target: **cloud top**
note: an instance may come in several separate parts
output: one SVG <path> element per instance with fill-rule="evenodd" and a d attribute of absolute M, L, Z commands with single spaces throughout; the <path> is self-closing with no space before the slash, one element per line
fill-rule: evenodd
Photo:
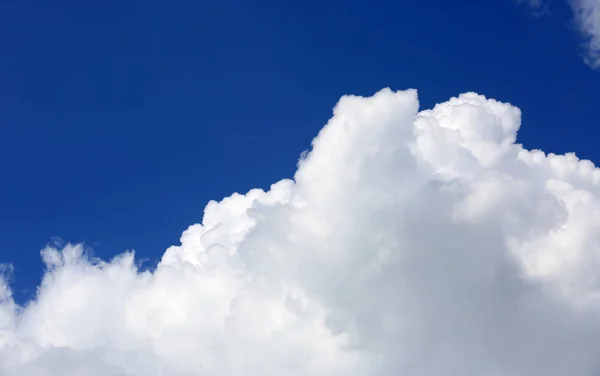
<path fill-rule="evenodd" d="M 47 270 L 35 300 L 22 307 L 13 302 L 7 282 L 0 283 L 0 376 L 59 376 L 68 375 L 150 376 L 315 375 L 499 376 L 504 375 L 590 376 L 600 372 L 599 282 L 600 172 L 591 162 L 578 159 L 574 154 L 557 155 L 527 150 L 515 142 L 522 116 L 516 107 L 470 92 L 420 112 L 416 90 L 383 90 L 370 97 L 344 96 L 335 107 L 333 116 L 313 141 L 311 151 L 301 158 L 294 179 L 277 182 L 267 192 L 257 189 L 207 204 L 202 223 L 190 226 L 182 235 L 180 245 L 167 249 L 155 271 L 140 271 L 131 252 L 106 261 L 89 258 L 78 244 L 41 251 Z"/>

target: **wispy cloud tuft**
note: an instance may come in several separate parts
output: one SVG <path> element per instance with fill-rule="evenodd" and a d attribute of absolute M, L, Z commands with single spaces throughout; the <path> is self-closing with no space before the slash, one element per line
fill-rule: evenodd
<path fill-rule="evenodd" d="M 587 64 L 594 69 L 600 69 L 600 0 L 571 0 L 572 7 L 574 12 L 577 23 L 584 38 L 585 53 L 584 57 Z"/>
<path fill-rule="evenodd" d="M 583 38 L 583 57 L 585 62 L 593 69 L 600 69 L 600 0 L 568 0 L 571 9 L 572 9 L 576 26 Z M 550 3 L 545 0 L 517 0 L 518 3 L 528 6 L 536 15 L 549 14 L 548 7 Z"/>

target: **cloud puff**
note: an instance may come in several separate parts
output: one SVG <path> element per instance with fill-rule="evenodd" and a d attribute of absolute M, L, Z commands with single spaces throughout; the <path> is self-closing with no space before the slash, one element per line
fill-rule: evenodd
<path fill-rule="evenodd" d="M 311 151 L 301 158 L 294 179 L 276 182 L 269 191 L 255 190 L 207 204 L 202 223 L 189 227 L 181 236 L 181 245 L 169 248 L 154 271 L 140 271 L 131 252 L 107 261 L 90 259 L 79 244 L 41 251 L 47 270 L 35 299 L 22 308 L 14 303 L 6 283 L 0 284 L 0 376 L 108 375 L 113 376 L 334 375 L 479 376 L 591 376 L 600 373 L 599 241 L 600 219 L 600 169 L 572 154 L 557 155 L 527 150 L 515 142 L 521 120 L 518 108 L 469 92 L 420 113 L 416 90 L 394 92 L 386 89 L 370 97 L 344 96 L 335 107 L 333 117 L 313 141 Z"/>

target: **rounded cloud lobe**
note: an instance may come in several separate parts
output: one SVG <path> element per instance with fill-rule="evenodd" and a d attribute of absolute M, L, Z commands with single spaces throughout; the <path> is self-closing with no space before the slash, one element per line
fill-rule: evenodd
<path fill-rule="evenodd" d="M 593 375 L 600 372 L 599 278 L 600 170 L 571 154 L 562 156 L 527 150 L 515 143 L 521 114 L 515 107 L 470 92 L 420 112 L 416 91 L 385 90 L 369 97 L 344 96 L 335 107 L 333 117 L 314 140 L 311 151 L 302 157 L 293 180 L 281 180 L 266 192 L 258 189 L 207 204 L 202 222 L 184 231 L 180 246 L 169 247 L 155 271 L 140 271 L 131 252 L 106 261 L 87 258 L 80 244 L 42 250 L 47 270 L 35 300 L 22 307 L 13 302 L 8 284 L 0 282 L 0 376 L 107 375 L 111 376 L 266 375 L 350 375 L 465 376 Z"/>

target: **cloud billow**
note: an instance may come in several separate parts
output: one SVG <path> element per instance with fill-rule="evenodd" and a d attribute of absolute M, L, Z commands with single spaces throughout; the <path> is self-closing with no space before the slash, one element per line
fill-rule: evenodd
<path fill-rule="evenodd" d="M 517 108 L 470 92 L 420 112 L 417 92 L 385 89 L 370 97 L 344 96 L 335 107 L 333 117 L 313 141 L 311 151 L 301 158 L 294 179 L 277 182 L 266 192 L 258 189 L 207 204 L 202 223 L 189 227 L 181 236 L 181 245 L 168 248 L 155 271 L 139 271 L 132 253 L 125 253 L 107 262 L 88 258 L 80 244 L 42 250 L 46 272 L 36 298 L 21 308 L 13 302 L 8 284 L 0 284 L 0 376 L 61 376 L 65 375 L 154 376 L 294 375 L 519 376 L 591 376 L 600 372 L 600 308 L 598 303 L 600 204 L 600 169 L 572 154 L 557 155 L 527 150 L 515 142 L 522 116 Z"/>

